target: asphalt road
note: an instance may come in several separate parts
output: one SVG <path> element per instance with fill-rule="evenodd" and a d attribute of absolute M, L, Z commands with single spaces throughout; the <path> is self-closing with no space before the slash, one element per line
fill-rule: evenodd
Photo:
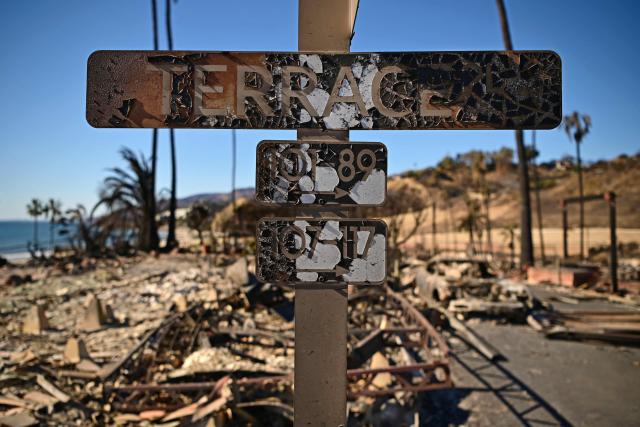
<path fill-rule="evenodd" d="M 581 426 L 640 426 L 640 349 L 599 343 L 549 340 L 526 325 L 505 325 L 490 321 L 471 321 L 467 324 L 500 351 L 507 360 L 491 363 L 457 337 L 450 336 L 449 341 L 452 351 L 452 368 L 456 389 L 430 393 L 425 395 L 425 425 L 526 426 L 570 425 Z M 591 301 L 587 304 L 571 305 L 570 309 L 621 309 L 620 305 Z"/>

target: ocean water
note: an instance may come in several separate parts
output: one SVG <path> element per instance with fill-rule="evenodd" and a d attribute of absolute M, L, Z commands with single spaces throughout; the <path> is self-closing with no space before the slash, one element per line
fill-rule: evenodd
<path fill-rule="evenodd" d="M 0 255 L 6 258 L 13 259 L 20 258 L 24 256 L 28 256 L 28 244 L 34 242 L 34 222 L 27 220 L 20 220 L 16 221 L 0 221 Z M 45 250 L 50 250 L 50 225 L 48 221 L 38 221 L 37 228 L 38 246 Z M 59 231 L 64 228 L 56 224 L 54 227 L 54 239 L 53 244 L 59 246 L 64 246 L 68 245 L 68 236 L 59 236 Z"/>

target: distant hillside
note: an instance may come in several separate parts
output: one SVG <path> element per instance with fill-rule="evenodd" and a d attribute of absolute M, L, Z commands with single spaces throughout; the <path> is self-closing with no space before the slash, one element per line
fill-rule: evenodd
<path fill-rule="evenodd" d="M 468 212 L 466 200 L 470 198 L 482 199 L 482 188 L 488 188 L 490 193 L 490 216 L 494 227 L 505 227 L 518 224 L 520 212 L 517 169 L 506 152 L 501 162 L 499 152 L 484 153 L 483 162 L 484 179 L 478 165 L 479 152 L 475 151 L 441 161 L 438 167 L 410 171 L 400 175 L 405 178 L 413 178 L 424 185 L 437 202 L 439 213 L 438 222 L 454 219 L 458 224 Z M 630 156 L 623 155 L 611 160 L 603 160 L 584 166 L 584 195 L 590 195 L 612 191 L 617 194 L 617 227 L 628 228 L 640 228 L 640 154 Z M 578 174 L 570 158 L 538 165 L 540 194 L 544 227 L 561 227 L 561 199 L 578 195 Z M 585 204 L 585 225 L 592 227 L 606 227 L 608 223 L 608 208 L 605 202 L 594 201 Z M 530 167 L 532 212 L 533 222 L 537 226 L 535 196 L 535 181 L 533 171 Z M 569 225 L 574 228 L 578 223 L 578 204 L 572 204 L 569 209 Z"/>
<path fill-rule="evenodd" d="M 197 202 L 202 202 L 220 205 L 225 205 L 231 201 L 231 192 L 226 193 L 205 193 L 197 194 L 178 199 L 178 208 L 186 208 Z M 236 198 L 245 197 L 253 197 L 254 192 L 253 188 L 236 189 Z"/>
<path fill-rule="evenodd" d="M 483 200 L 482 188 L 489 189 L 491 222 L 494 227 L 507 227 L 519 224 L 520 212 L 517 169 L 513 161 L 513 150 L 506 148 L 493 152 L 472 151 L 454 157 L 446 157 L 436 167 L 407 171 L 389 179 L 405 178 L 423 184 L 430 196 L 419 204 L 426 208 L 435 199 L 437 207 L 436 217 L 439 229 L 457 227 L 468 213 L 468 199 Z M 618 228 L 640 228 L 640 154 L 629 156 L 623 155 L 611 160 L 603 160 L 584 166 L 584 186 L 586 195 L 614 191 L 618 195 L 617 216 Z M 562 160 L 546 162 L 538 166 L 541 203 L 544 227 L 561 227 L 561 214 L 560 203 L 563 198 L 578 195 L 578 176 L 571 159 L 567 158 Z M 608 208 L 604 202 L 585 203 L 585 224 L 590 227 L 606 227 L 608 223 Z M 222 207 L 230 202 L 230 193 L 203 193 L 179 199 L 178 207 L 185 208 L 198 201 L 205 201 Z M 533 171 L 530 167 L 532 211 L 533 225 L 537 226 L 535 198 L 535 181 Z M 570 207 L 569 221 L 571 228 L 578 225 L 578 204 Z M 237 189 L 237 197 L 253 198 L 254 188 Z M 360 212 L 362 214 L 382 216 L 392 214 L 384 210 L 379 212 Z"/>

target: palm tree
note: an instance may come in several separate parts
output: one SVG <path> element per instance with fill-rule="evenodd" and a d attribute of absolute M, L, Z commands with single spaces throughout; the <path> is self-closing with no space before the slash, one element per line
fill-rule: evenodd
<path fill-rule="evenodd" d="M 152 129 L 152 143 L 151 166 L 151 177 L 150 190 L 152 194 L 156 195 L 156 184 L 155 186 L 157 171 L 157 156 L 158 134 L 158 129 Z M 153 50 L 159 50 L 158 35 L 157 10 L 157 5 L 156 0 L 151 0 L 152 14 Z M 156 201 L 154 196 L 152 202 L 152 210 L 156 213 Z"/>
<path fill-rule="evenodd" d="M 575 111 L 573 113 L 564 117 L 563 126 L 570 140 L 576 143 L 576 155 L 579 190 L 579 217 L 580 239 L 580 258 L 584 260 L 584 203 L 582 199 L 584 195 L 583 188 L 583 178 L 580 145 L 584 137 L 589 133 L 591 125 L 591 119 L 589 115 L 581 114 Z"/>
<path fill-rule="evenodd" d="M 169 250 L 178 246 L 178 242 L 176 238 L 176 220 L 177 198 L 177 173 L 175 139 L 174 128 L 169 129 L 170 135 L 171 167 L 171 193 L 169 207 L 169 219 L 167 239 L 166 241 L 165 248 Z M 168 49 L 173 51 L 173 42 L 171 22 L 171 0 L 166 0 L 166 7 L 165 11 L 167 39 L 168 43 Z"/>
<path fill-rule="evenodd" d="M 47 202 L 43 202 L 42 213 L 43 219 L 45 219 L 49 218 L 49 206 Z"/>
<path fill-rule="evenodd" d="M 54 244 L 54 232 L 55 224 L 62 214 L 61 209 L 61 202 L 54 199 L 50 198 L 47 203 L 45 207 L 49 218 L 49 247 L 53 252 Z"/>
<path fill-rule="evenodd" d="M 521 206 L 520 231 L 520 242 L 521 247 L 520 256 L 520 262 L 521 266 L 534 264 L 534 257 L 532 235 L 530 190 L 528 168 L 528 163 L 524 141 L 523 130 L 516 130 L 515 133 L 518 158 L 518 170 L 520 190 Z M 504 2 L 503 0 L 496 0 L 498 10 L 505 49 L 511 51 L 513 47 L 507 17 Z"/>
<path fill-rule="evenodd" d="M 44 213 L 44 205 L 39 199 L 33 198 L 29 204 L 26 207 L 28 214 L 34 218 L 33 229 L 33 233 L 34 233 L 33 237 L 34 241 L 33 243 L 35 248 L 37 249 L 39 245 L 38 240 L 38 217 Z"/>
<path fill-rule="evenodd" d="M 157 250 L 159 243 L 156 220 L 155 201 L 155 194 L 151 191 L 153 179 L 150 165 L 143 156 L 137 157 L 133 151 L 123 148 L 120 152 L 123 158 L 127 163 L 130 171 L 126 171 L 120 168 L 111 168 L 112 175 L 105 178 L 99 204 L 105 204 L 113 214 L 120 215 L 126 219 L 128 215 L 132 217 L 133 225 L 137 231 L 137 245 L 140 250 L 147 251 Z"/>
<path fill-rule="evenodd" d="M 78 204 L 75 208 L 71 208 L 65 211 L 65 216 L 60 217 L 61 224 L 70 225 L 74 225 L 74 233 L 69 236 L 69 242 L 70 246 L 75 252 L 88 254 L 94 256 L 98 256 L 104 253 L 109 239 L 112 235 L 112 228 L 109 219 L 105 217 L 98 220 L 94 218 L 95 211 L 102 203 L 99 201 L 89 213 L 82 204 Z"/>

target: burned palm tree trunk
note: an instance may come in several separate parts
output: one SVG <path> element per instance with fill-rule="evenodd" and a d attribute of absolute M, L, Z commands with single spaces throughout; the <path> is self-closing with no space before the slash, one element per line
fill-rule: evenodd
<path fill-rule="evenodd" d="M 564 117 L 563 123 L 565 131 L 570 139 L 576 144 L 576 157 L 578 177 L 579 195 L 579 216 L 580 238 L 580 259 L 584 259 L 584 201 L 583 178 L 580 146 L 584 137 L 589 133 L 591 125 L 591 119 L 589 115 L 584 115 L 574 111 L 573 113 Z"/>
<path fill-rule="evenodd" d="M 171 249 L 178 246 L 178 243 L 176 237 L 176 220 L 177 198 L 177 168 L 176 159 L 175 136 L 174 128 L 170 128 L 170 135 L 171 167 L 171 191 L 169 207 L 169 214 L 168 231 L 166 243 L 166 248 Z M 166 0 L 166 8 L 165 12 L 168 47 L 169 50 L 173 50 L 173 44 L 171 22 L 171 0 Z"/>
<path fill-rule="evenodd" d="M 232 225 L 233 227 L 233 249 L 235 253 L 237 250 L 237 244 L 238 222 L 237 214 L 236 197 L 236 143 L 237 145 L 236 136 L 236 132 L 234 128 L 232 131 L 232 144 L 231 185 L 231 199 L 233 215 Z"/>
<path fill-rule="evenodd" d="M 176 220 L 177 198 L 177 173 L 175 139 L 174 129 L 170 129 L 171 166 L 172 173 L 171 176 L 171 191 L 169 207 L 170 215 L 169 214 L 168 231 L 166 245 L 167 249 L 171 249 L 178 246 L 176 235 Z"/>
<path fill-rule="evenodd" d="M 153 233 L 153 229 L 157 234 L 156 211 L 157 213 L 156 197 L 155 199 L 156 190 L 157 160 L 158 129 L 153 128 L 152 131 L 152 143 L 151 166 L 151 175 L 150 190 L 152 197 L 150 201 L 151 205 L 150 209 L 153 213 L 153 217 L 151 220 L 153 224 L 150 227 L 150 233 Z M 152 15 L 153 49 L 158 50 L 159 49 L 158 36 L 157 13 L 157 0 L 151 0 Z"/>
<path fill-rule="evenodd" d="M 159 46 L 158 45 L 158 36 L 157 15 L 157 4 L 156 0 L 151 0 L 152 13 L 152 17 L 153 39 L 153 48 L 154 50 L 158 50 Z"/>
<path fill-rule="evenodd" d="M 33 247 L 37 250 L 39 245 L 38 232 L 38 218 L 43 212 L 43 208 L 42 204 L 40 200 L 34 198 L 31 202 L 27 207 L 28 214 L 34 218 L 33 227 Z"/>
<path fill-rule="evenodd" d="M 580 259 L 584 260 L 584 256 L 585 252 L 584 247 L 584 201 L 583 199 L 584 195 L 583 182 L 582 165 L 580 147 L 580 142 L 576 142 L 576 157 L 578 177 L 578 185 L 580 201 L 579 202 L 579 215 L 580 245 Z"/>
<path fill-rule="evenodd" d="M 153 184 L 154 180 L 153 174 L 150 169 L 142 168 L 141 177 L 148 173 L 146 183 L 143 177 L 139 180 L 142 187 L 147 189 L 146 194 L 143 193 L 140 207 L 143 210 L 142 219 L 144 223 L 141 227 L 144 235 L 142 241 L 141 250 L 148 251 L 157 250 L 159 246 L 159 241 L 157 224 L 156 219 L 156 206 L 154 188 Z M 140 163 L 144 165 L 144 161 Z"/>
<path fill-rule="evenodd" d="M 534 261 L 533 247 L 531 227 L 531 206 L 529 188 L 530 190 L 526 151 L 524 144 L 523 130 L 516 130 L 515 132 L 518 160 L 518 169 L 521 203 L 520 234 L 520 261 L 521 267 L 528 265 L 533 265 Z M 513 50 L 510 32 L 505 8 L 503 0 L 496 0 L 502 32 L 503 39 L 506 50 Z"/>
<path fill-rule="evenodd" d="M 538 167 L 535 160 L 536 146 L 536 132 L 535 129 L 532 133 L 532 148 L 534 153 L 534 157 L 532 157 L 532 167 L 534 176 L 537 217 L 538 226 L 541 261 L 543 266 L 546 262 L 543 233 L 542 204 L 541 206 L 540 189 L 541 184 L 540 181 Z"/>
<path fill-rule="evenodd" d="M 143 155 L 137 156 L 133 151 L 124 148 L 119 152 L 127 165 L 130 172 L 120 168 L 112 168 L 113 175 L 105 177 L 104 187 L 101 191 L 101 199 L 94 209 L 103 204 L 109 207 L 113 214 L 119 215 L 114 219 L 119 222 L 124 229 L 131 229 L 126 221 L 126 214 L 128 210 L 134 215 L 137 243 L 138 249 L 145 251 L 154 251 L 158 249 L 159 243 L 154 207 L 155 196 L 152 192 L 152 184 L 153 178 L 150 164 Z"/>

